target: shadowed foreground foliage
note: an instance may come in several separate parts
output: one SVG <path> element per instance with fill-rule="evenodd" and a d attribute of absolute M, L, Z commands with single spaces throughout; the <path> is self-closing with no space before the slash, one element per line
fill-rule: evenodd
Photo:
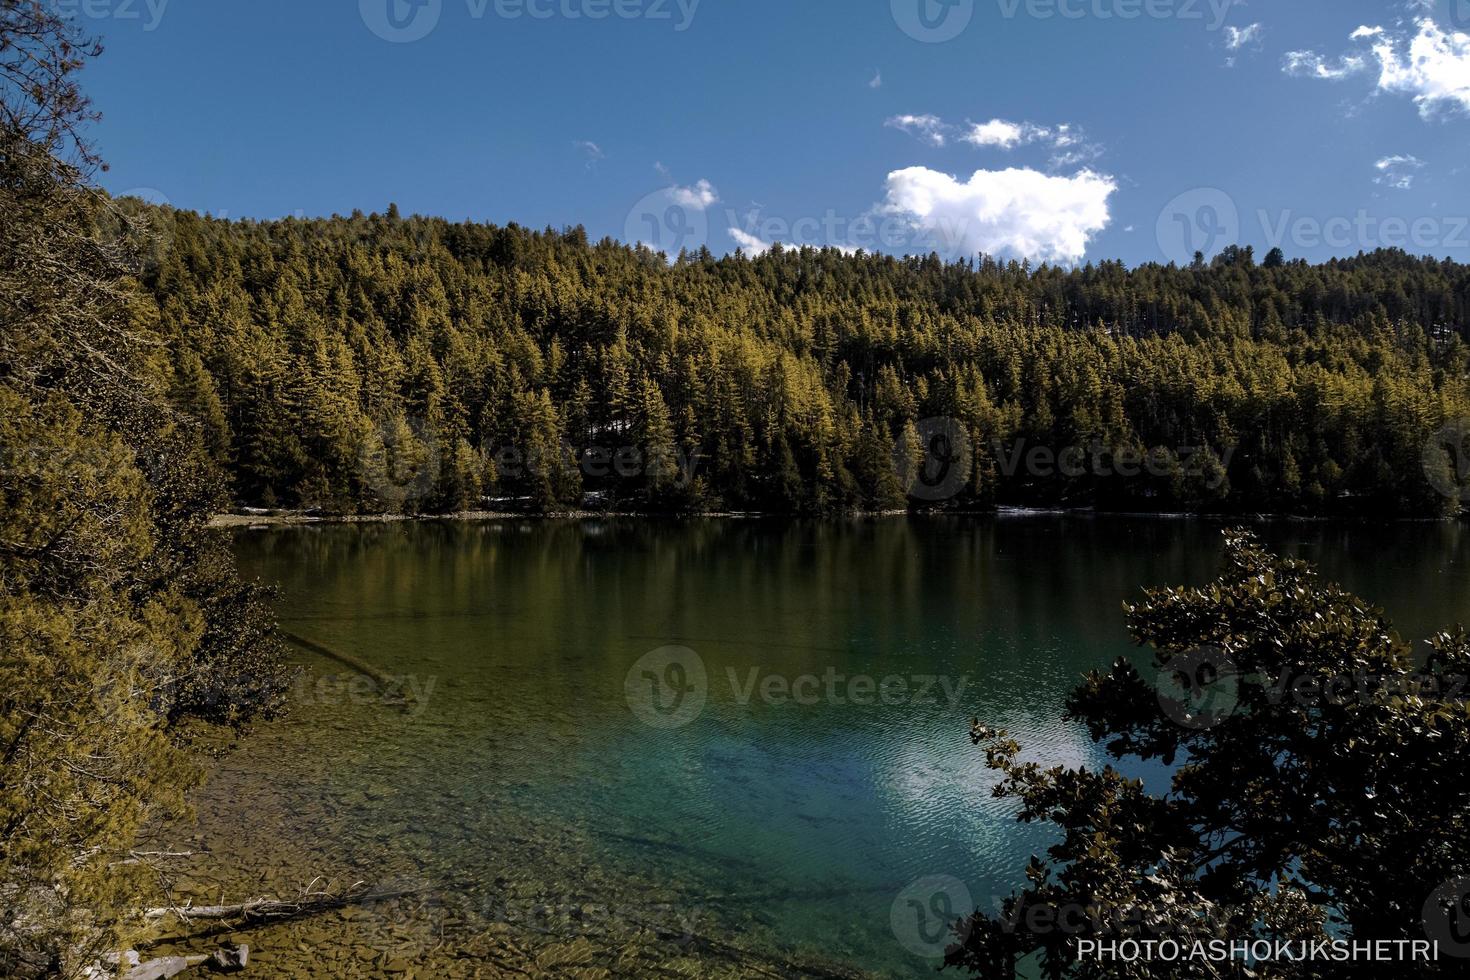
<path fill-rule="evenodd" d="M 199 772 L 191 738 L 214 724 L 235 725 L 277 703 L 284 686 L 272 624 L 259 590 L 238 580 L 226 543 L 204 526 L 224 495 L 196 425 L 167 404 L 160 341 L 139 316 L 138 295 L 106 196 L 87 186 L 96 158 L 76 133 L 91 114 L 71 78 L 96 49 L 46 5 L 32 0 L 0 0 L 0 336 L 0 976 L 71 972 L 120 938 L 140 885 L 140 865 L 123 863 L 137 827 L 148 817 L 176 810 Z"/>
<path fill-rule="evenodd" d="M 1003 732 L 978 727 L 973 737 L 985 745 L 987 765 L 1004 775 L 995 794 L 1020 801 L 1020 820 L 1053 822 L 1062 839 L 1027 868 L 1027 888 L 1009 898 L 998 916 L 979 911 L 962 925 L 946 963 L 986 977 L 1010 977 L 1020 957 L 1036 953 L 1047 977 L 1206 977 L 1239 975 L 1230 963 L 1079 960 L 1079 939 L 1231 940 L 1264 939 L 1439 939 L 1439 963 L 1268 963 L 1254 975 L 1265 977 L 1464 976 L 1470 952 L 1459 916 L 1470 887 L 1470 854 L 1464 846 L 1470 827 L 1470 647 L 1462 630 L 1437 636 L 1420 664 L 1376 608 L 1319 577 L 1311 565 L 1270 555 L 1242 532 L 1227 535 L 1224 573 L 1206 587 L 1157 590 L 1127 610 L 1135 639 L 1155 649 L 1160 685 L 1120 659 L 1107 674 L 1094 673 L 1073 693 L 1068 710 L 1113 757 L 1175 764 L 1167 792 L 1157 796 L 1116 770 L 1049 768 L 1019 759 L 1020 746 Z"/>

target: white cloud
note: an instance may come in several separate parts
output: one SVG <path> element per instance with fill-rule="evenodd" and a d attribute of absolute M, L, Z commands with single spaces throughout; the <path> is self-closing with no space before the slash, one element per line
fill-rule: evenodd
<path fill-rule="evenodd" d="M 1079 140 L 1069 124 L 1062 124 L 1054 129 L 1027 122 L 1016 122 L 995 118 L 985 123 L 970 123 L 968 131 L 962 137 L 965 141 L 979 147 L 996 147 L 1004 150 L 1039 142 L 1047 142 L 1056 147 L 1072 146 Z"/>
<path fill-rule="evenodd" d="M 1232 53 L 1225 59 L 1225 67 L 1234 68 L 1238 62 L 1236 53 L 1249 46 L 1258 49 L 1261 45 L 1264 29 L 1264 25 L 1258 22 L 1250 24 L 1243 28 L 1228 26 L 1224 28 L 1224 44 L 1227 51 Z"/>
<path fill-rule="evenodd" d="M 1446 30 L 1427 17 L 1415 22 L 1415 32 L 1412 36 L 1403 31 L 1390 31 L 1378 26 L 1361 26 L 1350 35 L 1349 39 L 1368 44 L 1370 55 L 1349 53 L 1333 62 L 1314 52 L 1294 50 L 1285 57 L 1284 70 L 1289 74 L 1336 80 L 1364 71 L 1375 60 L 1380 71 L 1376 86 L 1379 91 L 1410 95 L 1423 118 L 1431 118 L 1443 111 L 1470 111 L 1470 34 Z"/>
<path fill-rule="evenodd" d="M 1237 51 L 1249 44 L 1257 43 L 1261 40 L 1264 28 L 1262 23 L 1253 23 L 1243 28 L 1237 28 L 1229 25 L 1224 28 L 1226 50 Z"/>
<path fill-rule="evenodd" d="M 1054 146 L 1060 148 L 1078 145 L 1082 139 L 1079 134 L 1071 124 L 1061 124 L 1052 132 L 1051 137 Z"/>
<path fill-rule="evenodd" d="M 728 232 L 731 238 L 736 242 L 738 247 L 748 255 L 755 256 L 763 254 L 772 247 L 772 243 L 768 243 L 749 233 L 737 227 L 728 227 Z"/>
<path fill-rule="evenodd" d="M 1364 58 L 1353 55 L 1344 56 L 1335 62 L 1331 62 L 1315 52 L 1307 51 L 1291 51 L 1284 56 L 1283 70 L 1286 74 L 1301 77 L 1310 77 L 1325 80 L 1341 80 L 1363 70 L 1368 66 Z"/>
<path fill-rule="evenodd" d="M 669 189 L 672 201 L 679 206 L 693 210 L 702 211 L 719 201 L 719 196 L 708 180 L 702 179 L 692 186 L 688 187 L 675 185 Z"/>
<path fill-rule="evenodd" d="M 868 84 L 869 89 L 878 89 L 882 87 L 883 82 L 881 70 L 878 70 Z"/>
<path fill-rule="evenodd" d="M 1049 166 L 1054 170 L 1068 169 L 1094 160 L 1101 155 L 1101 148 L 1095 145 L 1090 144 L 1081 146 L 1074 150 L 1056 153 L 1049 159 Z"/>
<path fill-rule="evenodd" d="M 1033 144 L 1047 145 L 1055 152 L 1049 163 L 1053 169 L 1070 168 L 1097 158 L 1102 152 L 1101 146 L 1086 141 L 1081 130 L 1070 124 L 1045 126 L 1025 121 L 1018 122 L 997 118 L 981 123 L 968 122 L 964 127 L 953 125 L 932 114 L 894 116 L 885 121 L 885 126 L 902 130 L 939 147 L 946 146 L 952 136 L 979 148 L 995 148 L 1006 151 Z"/>
<path fill-rule="evenodd" d="M 984 123 L 971 123 L 961 139 L 975 146 L 985 148 L 997 148 L 1008 151 L 1021 146 L 1036 144 L 1048 145 L 1054 152 L 1049 165 L 1054 169 L 1070 168 L 1095 159 L 1103 152 L 1099 145 L 1087 142 L 1082 131 L 1072 124 L 1061 124 L 1051 127 L 1025 122 L 1015 122 L 997 118 Z"/>
<path fill-rule="evenodd" d="M 922 139 L 936 146 L 944 146 L 946 142 L 945 125 L 939 117 L 930 114 L 918 115 L 906 115 L 892 116 L 884 122 L 885 126 L 901 130 Z"/>
<path fill-rule="evenodd" d="M 890 214 L 903 216 L 929 235 L 963 252 L 1013 256 L 1062 263 L 1075 263 L 1083 257 L 1089 239 L 1110 224 L 1108 198 L 1118 188 L 1113 178 L 1084 170 L 1071 177 L 1056 176 L 1029 169 L 1010 168 L 998 171 L 977 170 L 967 181 L 923 167 L 911 167 L 888 174 L 884 210 Z"/>
<path fill-rule="evenodd" d="M 598 161 L 604 159 L 605 155 L 603 151 L 597 143 L 586 140 L 573 141 L 574 148 L 586 155 L 588 169 L 593 168 Z"/>
<path fill-rule="evenodd" d="M 984 124 L 971 124 L 970 132 L 963 137 L 966 141 L 978 146 L 993 146 L 1008 150 L 1031 140 L 1033 132 L 1039 131 L 1038 127 L 1032 127 L 1028 124 L 1019 124 L 999 119 L 994 119 Z"/>
<path fill-rule="evenodd" d="M 1381 159 L 1375 163 L 1375 167 L 1380 170 L 1386 170 L 1399 166 L 1408 165 L 1416 168 L 1424 166 L 1424 162 L 1411 155 L 1392 155 Z"/>
<path fill-rule="evenodd" d="M 1421 116 L 1430 117 L 1441 109 L 1470 111 L 1470 34 L 1444 31 L 1428 18 L 1418 21 L 1416 35 L 1412 38 L 1393 37 L 1381 32 L 1373 35 L 1373 51 L 1380 63 L 1381 71 L 1378 86 L 1381 90 L 1409 94 L 1419 108 Z"/>
<path fill-rule="evenodd" d="M 1373 165 L 1380 174 L 1374 178 L 1374 182 L 1395 189 L 1406 190 L 1412 187 L 1417 171 L 1426 165 L 1423 161 L 1411 155 L 1395 155 L 1382 158 Z"/>
<path fill-rule="evenodd" d="M 775 243 L 765 241 L 756 235 L 731 225 L 727 230 L 730 236 L 747 256 L 754 257 L 762 255 L 779 243 L 785 249 L 798 250 L 804 247 L 818 248 L 834 248 L 847 255 L 855 254 L 858 250 L 856 247 L 841 245 L 781 242 Z"/>

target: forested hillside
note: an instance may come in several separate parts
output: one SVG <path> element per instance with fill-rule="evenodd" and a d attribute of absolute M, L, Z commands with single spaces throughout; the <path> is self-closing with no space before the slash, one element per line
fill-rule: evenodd
<path fill-rule="evenodd" d="M 243 504 L 353 511 L 450 511 L 494 505 L 550 510 L 583 504 L 622 509 L 740 509 L 808 513 L 904 506 L 1068 505 L 1125 509 L 1441 515 L 1457 509 L 1452 453 L 1425 453 L 1443 427 L 1470 415 L 1466 342 L 1470 321 L 1470 268 L 1388 251 L 1313 266 L 1236 248 L 1187 268 L 1101 264 L 1077 269 L 776 250 L 754 259 L 693 254 L 675 261 L 608 241 L 589 243 L 580 228 L 560 233 L 385 215 L 262 223 L 222 221 L 134 202 L 162 237 L 144 280 L 157 308 L 146 312 L 171 349 L 174 399 L 203 422 L 208 444 Z"/>

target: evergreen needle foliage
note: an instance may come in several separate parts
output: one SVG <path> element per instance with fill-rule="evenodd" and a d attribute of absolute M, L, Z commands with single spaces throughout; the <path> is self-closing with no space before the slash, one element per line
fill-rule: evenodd
<path fill-rule="evenodd" d="M 211 456 L 231 475 L 238 502 L 354 512 L 479 509 L 487 496 L 535 510 L 566 509 L 591 491 L 608 505 L 640 510 L 747 509 L 800 514 L 915 506 L 1072 505 L 1119 509 L 1439 516 L 1459 509 L 1456 444 L 1426 452 L 1442 428 L 1470 415 L 1465 332 L 1470 326 L 1470 267 L 1387 251 L 1312 266 L 1235 248 L 1186 268 L 1103 263 L 1075 269 L 776 249 L 754 260 L 689 253 L 674 261 L 609 241 L 590 244 L 580 229 L 541 232 L 387 214 L 270 222 L 229 222 L 131 201 L 127 207 L 166 231 L 145 276 L 172 371 L 172 397 L 200 421 Z M 1130 477 L 1114 474 L 1148 452 L 1152 461 Z M 953 463 L 913 494 L 918 474 Z"/>
<path fill-rule="evenodd" d="M 78 135 L 90 112 L 72 77 L 96 49 L 41 1 L 0 0 L 0 487 L 0 976 L 72 971 L 125 934 L 139 883 L 137 866 L 120 863 L 139 825 L 150 816 L 176 811 L 199 769 L 190 741 L 201 725 L 236 725 L 277 703 L 285 686 L 272 624 L 259 590 L 238 580 L 226 544 L 204 526 L 225 498 L 197 425 L 166 400 L 170 364 L 130 270 L 138 264 L 114 232 L 120 219 L 86 179 L 97 158 Z"/>

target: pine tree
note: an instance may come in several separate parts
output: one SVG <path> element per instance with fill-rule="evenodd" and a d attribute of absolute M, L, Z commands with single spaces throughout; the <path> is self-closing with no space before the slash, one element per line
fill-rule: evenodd
<path fill-rule="evenodd" d="M 226 438 L 217 396 L 197 356 L 169 375 L 158 309 L 136 291 L 137 233 L 131 217 L 86 183 L 97 158 L 81 134 L 93 117 L 74 75 L 98 49 L 45 3 L 0 3 L 0 328 L 0 868 L 0 975 L 76 975 L 100 950 L 111 949 L 137 924 L 124 910 L 136 907 L 145 876 L 120 860 L 146 815 L 179 807 L 202 768 L 182 735 L 194 723 L 239 724 L 278 703 L 284 684 L 277 640 L 257 590 L 240 582 L 223 542 L 204 531 L 207 517 L 224 502 L 206 440 Z"/>

